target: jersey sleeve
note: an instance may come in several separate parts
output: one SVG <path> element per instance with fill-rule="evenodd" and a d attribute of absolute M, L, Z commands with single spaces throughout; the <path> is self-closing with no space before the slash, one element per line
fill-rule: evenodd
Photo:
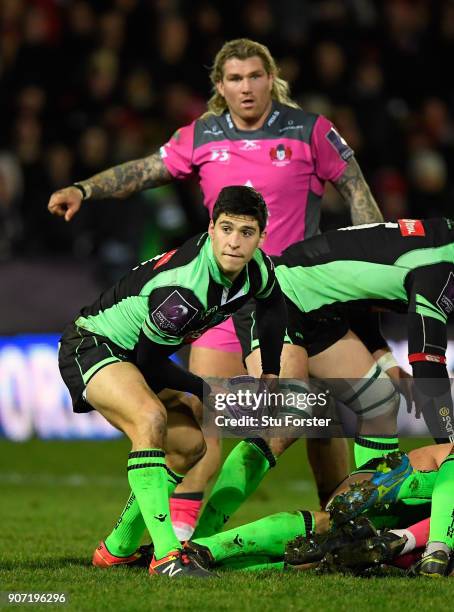
<path fill-rule="evenodd" d="M 417 269 L 408 276 L 406 285 L 409 304 L 407 319 L 408 335 L 409 361 L 412 367 L 415 384 L 414 399 L 423 415 L 429 430 L 438 443 L 454 442 L 454 412 L 450 387 L 450 381 L 446 366 L 447 330 L 447 318 L 452 306 L 451 296 L 454 292 L 454 282 L 449 264 L 444 263 L 437 265 Z"/>
<path fill-rule="evenodd" d="M 312 136 L 312 150 L 314 159 L 316 174 L 321 180 L 335 181 L 341 176 L 345 169 L 350 158 L 354 155 L 353 151 L 339 133 L 331 122 L 323 116 L 319 116 L 314 126 Z"/>
<path fill-rule="evenodd" d="M 160 149 L 161 158 L 166 167 L 173 177 L 177 179 L 183 179 L 188 177 L 194 172 L 193 159 L 194 131 L 196 122 L 192 122 L 191 124 L 178 129 L 173 135 L 168 142 L 163 145 Z"/>
<path fill-rule="evenodd" d="M 277 281 L 275 276 L 274 265 L 270 258 L 262 250 L 258 250 L 254 258 L 258 265 L 261 278 L 260 281 L 259 289 L 253 297 L 257 299 L 265 299 L 269 297 Z"/>

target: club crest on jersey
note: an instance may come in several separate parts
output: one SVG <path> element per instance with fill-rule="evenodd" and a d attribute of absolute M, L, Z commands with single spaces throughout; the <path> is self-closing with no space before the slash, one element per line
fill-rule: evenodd
<path fill-rule="evenodd" d="M 252 151 L 259 150 L 262 148 L 261 147 L 257 140 L 242 140 L 242 145 L 239 150 L 248 151 Z"/>
<path fill-rule="evenodd" d="M 175 290 L 152 312 L 151 317 L 156 326 L 161 330 L 168 333 L 180 333 L 183 328 L 192 320 L 199 310 L 195 308 L 180 294 L 179 290 Z"/>
<path fill-rule="evenodd" d="M 273 165 L 280 167 L 284 166 L 289 164 L 291 160 L 293 152 L 290 146 L 287 146 L 281 143 L 276 146 L 271 148 L 269 152 L 270 157 Z"/>
<path fill-rule="evenodd" d="M 420 220 L 404 219 L 399 219 L 398 222 L 400 230 L 402 236 L 406 237 L 413 236 L 425 236 L 425 232 L 423 224 Z"/>

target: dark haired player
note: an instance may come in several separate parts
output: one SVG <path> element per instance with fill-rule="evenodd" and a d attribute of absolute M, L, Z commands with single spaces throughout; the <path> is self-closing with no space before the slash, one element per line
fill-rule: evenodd
<path fill-rule="evenodd" d="M 258 248 L 265 236 L 267 210 L 263 198 L 251 187 L 233 186 L 222 189 L 215 204 L 208 232 L 190 239 L 180 248 L 137 266 L 90 306 L 84 307 L 79 316 L 65 331 L 61 340 L 59 363 L 61 374 L 70 391 L 76 413 L 95 409 L 131 439 L 132 449 L 128 461 L 128 477 L 132 493 L 115 529 L 94 553 L 93 563 L 99 566 L 133 562 L 145 525 L 155 545 L 155 553 L 149 569 L 150 573 L 174 576 L 207 574 L 190 555 L 183 551 L 170 522 L 169 495 L 182 477 L 166 464 L 167 428 L 166 409 L 155 393 L 164 388 L 188 391 L 202 399 L 204 387 L 202 379 L 179 368 L 168 357 L 186 343 L 191 342 L 205 330 L 225 320 L 252 297 L 257 300 L 257 317 L 264 354 L 263 363 L 264 378 L 275 378 L 279 374 L 282 343 L 286 321 L 285 304 L 269 258 Z M 204 444 L 201 430 L 199 446 Z"/>
<path fill-rule="evenodd" d="M 225 42 L 215 57 L 210 75 L 213 93 L 207 104 L 207 111 L 189 125 L 181 127 L 160 150 L 143 158 L 126 162 L 52 194 L 48 206 L 50 212 L 71 220 L 81 206 L 95 206 L 94 200 L 106 198 L 125 198 L 139 191 L 196 176 L 200 184 L 204 204 L 210 213 L 221 187 L 237 184 L 254 186 L 263 196 L 271 213 L 263 250 L 269 255 L 279 255 L 288 245 L 318 233 L 321 200 L 326 182 L 332 183 L 350 208 L 353 224 L 383 221 L 382 216 L 366 182 L 352 150 L 327 118 L 301 109 L 290 96 L 288 83 L 280 77 L 278 67 L 268 48 L 258 42 L 242 38 Z M 241 357 L 241 347 L 230 319 L 204 333 L 191 345 L 189 369 L 202 377 L 231 377 L 245 373 Z M 207 439 L 208 453 L 187 476 L 171 501 L 172 514 L 182 539 L 190 536 L 202 503 L 202 493 L 221 463 L 218 439 Z M 320 490 L 334 485 L 348 473 L 346 442 L 333 438 L 321 451 L 317 440 L 309 440 L 309 456 Z M 300 370 L 295 377 L 303 378 Z"/>

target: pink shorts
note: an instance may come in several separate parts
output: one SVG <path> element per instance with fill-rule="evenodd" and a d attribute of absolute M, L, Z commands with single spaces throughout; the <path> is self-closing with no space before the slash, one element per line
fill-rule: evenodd
<path fill-rule="evenodd" d="M 191 346 L 208 348 L 226 352 L 238 353 L 242 352 L 240 343 L 237 337 L 231 317 L 215 327 L 208 330 L 198 339 L 191 343 Z"/>

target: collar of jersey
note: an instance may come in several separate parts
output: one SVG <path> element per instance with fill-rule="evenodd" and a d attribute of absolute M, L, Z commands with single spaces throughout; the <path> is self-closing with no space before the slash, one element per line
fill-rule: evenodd
<path fill-rule="evenodd" d="M 214 281 L 229 289 L 231 288 L 233 283 L 222 273 L 215 258 L 213 250 L 210 236 L 207 236 L 207 238 L 203 248 L 204 248 L 209 268 L 210 274 Z"/>
<path fill-rule="evenodd" d="M 267 124 L 273 114 L 277 110 L 279 110 L 277 101 L 273 99 L 272 102 L 272 106 L 268 115 L 265 119 L 263 123 L 260 127 L 253 130 L 243 130 L 237 127 L 232 119 L 229 111 L 226 112 L 224 116 L 229 115 L 232 123 L 234 127 L 233 128 L 234 131 L 241 134 L 253 134 L 262 131 Z M 227 124 L 228 126 L 228 121 Z"/>

